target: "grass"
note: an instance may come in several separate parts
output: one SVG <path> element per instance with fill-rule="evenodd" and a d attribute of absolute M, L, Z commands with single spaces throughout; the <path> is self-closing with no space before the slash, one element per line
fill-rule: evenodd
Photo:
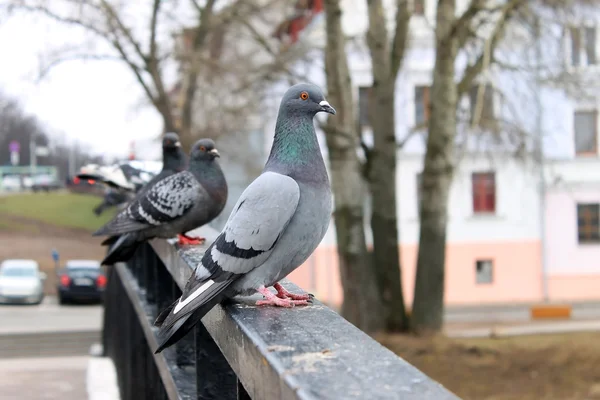
<path fill-rule="evenodd" d="M 377 338 L 381 343 L 465 400 L 569 400 L 600 399 L 600 348 L 599 333 L 579 333 L 563 335 L 538 335 L 490 339 L 451 339 L 443 337 L 427 338 L 419 338 L 403 335 L 385 335 Z"/>
<path fill-rule="evenodd" d="M 96 196 L 63 192 L 54 192 L 52 193 L 42 193 L 22 194 L 0 197 L 0 214 L 25 218 L 29 221 L 38 221 L 59 227 L 82 229 L 91 232 L 96 230 L 109 220 L 115 214 L 109 210 L 98 217 L 93 213 L 93 209 L 102 199 Z M 3 221 L 0 228 L 22 231 L 28 231 L 32 228 L 29 223 L 21 223 L 15 219 L 8 218 Z"/>

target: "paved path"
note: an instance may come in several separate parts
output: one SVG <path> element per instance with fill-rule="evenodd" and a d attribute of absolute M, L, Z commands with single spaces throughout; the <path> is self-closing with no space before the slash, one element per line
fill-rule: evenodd
<path fill-rule="evenodd" d="M 103 310 L 101 306 L 96 304 L 58 305 L 55 297 L 47 296 L 42 304 L 36 306 L 26 305 L 0 305 L 0 334 L 55 332 L 80 331 L 100 331 L 102 324 L 102 316 Z"/>
<path fill-rule="evenodd" d="M 83 400 L 87 399 L 86 385 L 85 380 L 89 357 L 84 356 L 80 357 L 35 358 L 17 359 L 0 359 L 0 400 Z"/>

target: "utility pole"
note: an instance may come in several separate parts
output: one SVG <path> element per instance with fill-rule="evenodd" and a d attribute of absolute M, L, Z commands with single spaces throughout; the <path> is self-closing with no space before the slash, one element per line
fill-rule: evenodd
<path fill-rule="evenodd" d="M 34 175 L 35 177 L 37 164 L 36 151 L 36 141 L 35 143 L 36 135 L 31 133 L 30 138 L 29 148 L 30 152 L 30 174 L 33 179 Z"/>
<path fill-rule="evenodd" d="M 70 146 L 69 153 L 69 178 L 71 178 L 75 175 L 76 165 L 75 166 L 76 160 L 76 149 L 77 143 L 76 141 Z"/>
<path fill-rule="evenodd" d="M 540 231 L 542 274 L 541 278 L 542 282 L 542 292 L 544 302 L 548 302 L 549 298 L 548 287 L 548 277 L 546 247 L 546 188 L 545 165 L 545 158 L 543 144 L 543 107 L 541 98 L 542 70 L 542 47 L 541 38 L 542 40 L 540 17 L 535 17 L 535 77 L 536 83 L 535 87 L 536 115 L 536 122 L 535 126 L 539 167 L 540 224 Z"/>

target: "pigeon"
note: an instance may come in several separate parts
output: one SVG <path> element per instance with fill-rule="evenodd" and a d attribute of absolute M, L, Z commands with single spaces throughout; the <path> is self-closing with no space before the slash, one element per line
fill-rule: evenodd
<path fill-rule="evenodd" d="M 164 135 L 162 140 L 163 158 L 163 163 L 161 171 L 157 174 L 146 184 L 140 188 L 132 200 L 139 199 L 144 193 L 158 182 L 169 176 L 182 171 L 186 168 L 187 158 L 181 147 L 179 136 L 175 133 L 169 132 Z M 111 246 L 106 257 L 103 261 L 104 265 L 112 265 L 120 261 L 127 261 L 132 257 L 139 244 L 136 233 L 130 233 L 130 234 L 110 236 L 100 244 Z"/>
<path fill-rule="evenodd" d="M 202 243 L 205 238 L 195 238 L 184 235 L 189 231 L 208 223 L 218 216 L 224 208 L 228 193 L 225 177 L 216 159 L 220 156 L 211 139 L 202 139 L 195 143 L 191 149 L 189 165 L 187 169 L 162 179 L 146 190 L 110 221 L 92 235 L 94 236 L 107 235 L 113 236 L 120 235 L 112 248 L 134 246 L 139 243 L 154 238 L 170 238 L 178 235 L 180 245 L 193 245 Z M 111 255 L 110 253 L 102 263 L 110 265 Z"/>
<path fill-rule="evenodd" d="M 243 192 L 233 209 L 223 230 L 208 248 L 187 283 L 180 298 L 159 314 L 155 322 L 158 346 L 155 353 L 160 352 L 183 338 L 214 305 L 237 295 L 245 295 L 258 292 L 266 298 L 256 304 L 289 307 L 308 304 L 311 296 L 289 293 L 278 282 L 303 263 L 317 247 L 327 231 L 332 211 L 332 195 L 327 172 L 313 124 L 313 117 L 320 112 L 335 114 L 335 110 L 325 99 L 319 87 L 311 84 L 297 84 L 288 89 L 281 101 L 271 151 L 262 173 Z M 278 294 L 269 291 L 268 286 L 274 286 Z"/>

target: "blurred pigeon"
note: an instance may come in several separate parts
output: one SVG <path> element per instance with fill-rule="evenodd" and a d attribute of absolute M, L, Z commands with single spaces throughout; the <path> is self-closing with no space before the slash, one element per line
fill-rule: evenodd
<path fill-rule="evenodd" d="M 136 195 L 132 201 L 138 199 L 158 182 L 167 177 L 182 171 L 186 168 L 187 158 L 181 147 L 179 136 L 175 133 L 170 132 L 165 134 L 162 140 L 163 158 L 162 170 L 152 178 L 149 182 L 139 189 Z M 102 245 L 113 245 L 109 250 L 107 255 L 103 262 L 106 265 L 111 265 L 117 262 L 130 260 L 138 246 L 139 242 L 137 233 L 129 233 L 121 236 L 116 235 L 108 238 L 102 242 Z"/>
<path fill-rule="evenodd" d="M 171 175 L 159 181 L 135 199 L 111 221 L 94 233 L 94 236 L 105 235 L 121 235 L 112 247 L 127 246 L 154 238 L 169 238 L 178 235 L 180 244 L 201 244 L 205 238 L 194 238 L 186 236 L 185 233 L 209 222 L 218 216 L 226 203 L 228 190 L 226 180 L 216 159 L 219 155 L 211 139 L 202 139 L 195 143 L 191 150 L 189 165 L 187 170 Z M 102 263 L 108 265 L 112 258 L 110 253 Z"/>
<path fill-rule="evenodd" d="M 319 112 L 335 113 L 317 86 L 306 84 L 291 86 L 281 101 L 271 153 L 261 175 L 248 186 L 235 205 L 223 231 L 209 247 L 186 286 L 181 297 L 159 315 L 155 323 L 159 328 L 157 353 L 177 342 L 218 302 L 236 295 L 258 292 L 267 298 L 256 304 L 289 307 L 308 304 L 309 296 L 289 293 L 278 282 L 303 263 L 315 249 L 324 236 L 329 225 L 332 208 L 332 196 L 327 173 L 313 125 L 313 117 Z M 266 288 L 272 285 L 276 288 L 276 295 Z"/>

